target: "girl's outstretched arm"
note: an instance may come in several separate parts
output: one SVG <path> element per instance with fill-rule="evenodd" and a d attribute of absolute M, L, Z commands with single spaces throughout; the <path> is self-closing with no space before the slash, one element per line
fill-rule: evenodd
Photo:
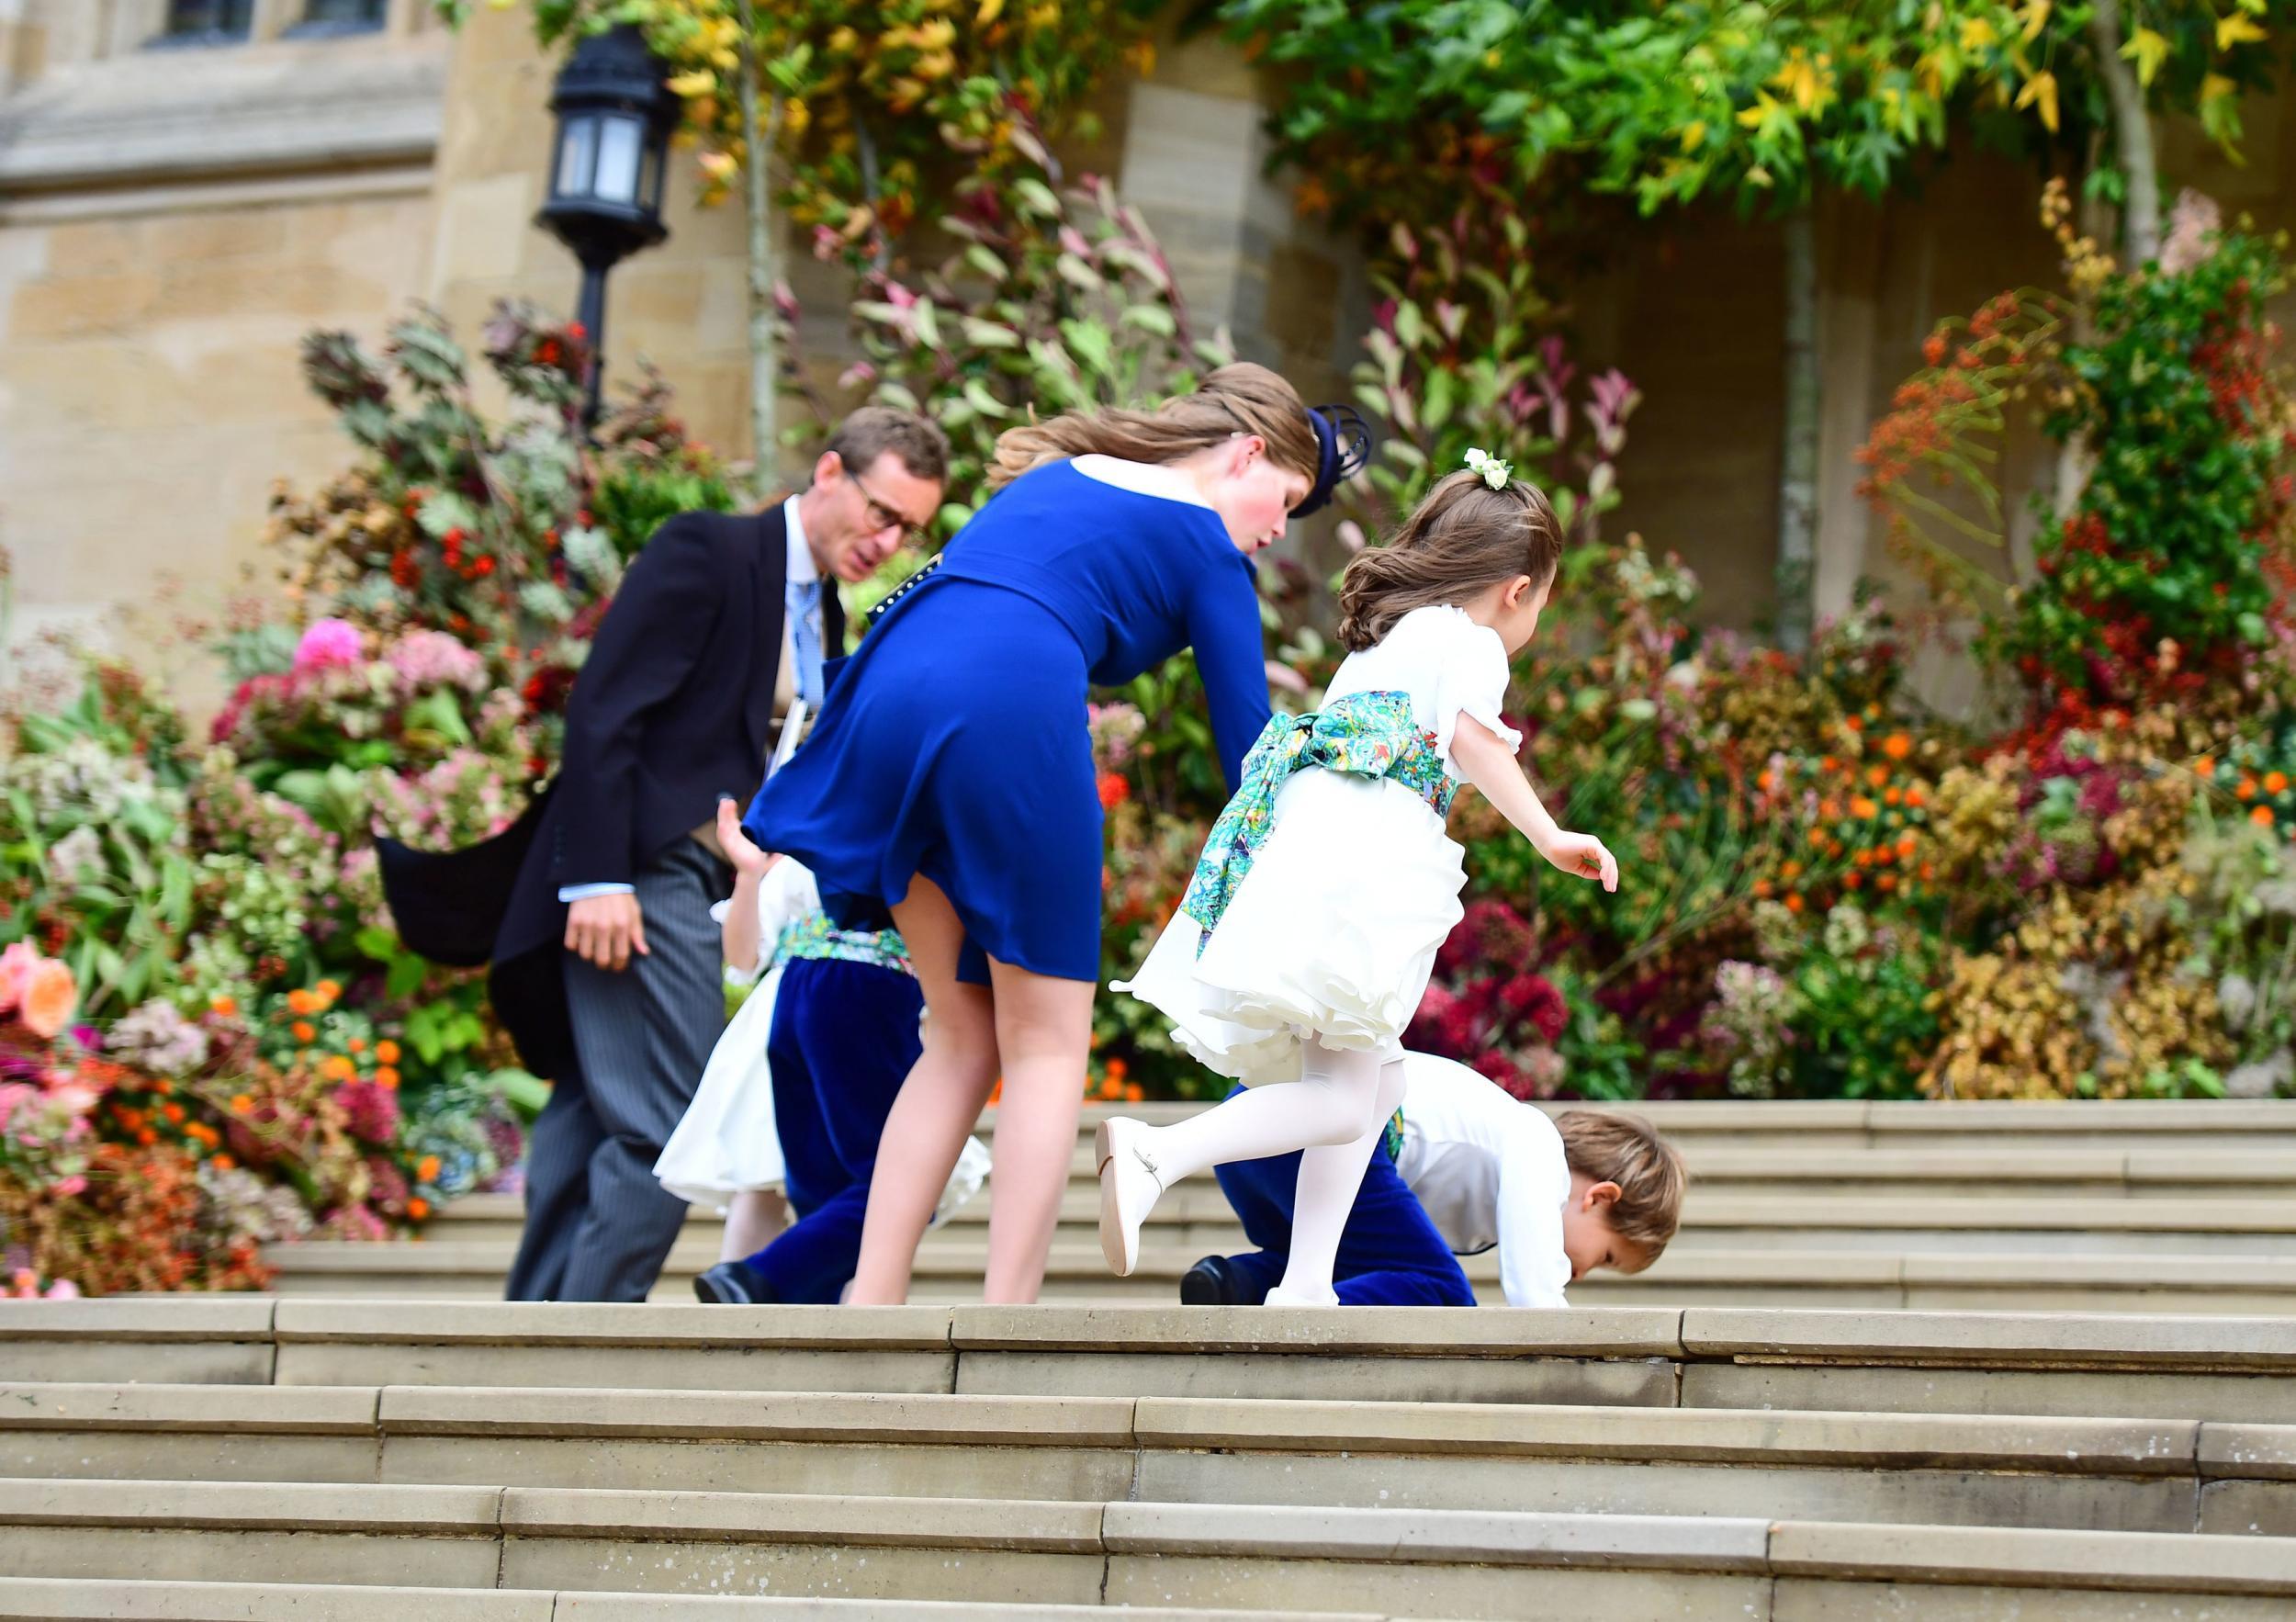
<path fill-rule="evenodd" d="M 1555 868 L 1575 876 L 1599 879 L 1606 892 L 1615 892 L 1618 879 L 1617 861 L 1597 838 L 1559 828 L 1505 743 L 1470 715 L 1461 714 L 1457 721 L 1450 753 L 1469 782 Z"/>

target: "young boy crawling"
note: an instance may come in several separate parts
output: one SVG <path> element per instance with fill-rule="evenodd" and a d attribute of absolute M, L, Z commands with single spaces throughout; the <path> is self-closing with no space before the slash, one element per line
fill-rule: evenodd
<path fill-rule="evenodd" d="M 1462 1064 L 1424 1053 L 1405 1053 L 1406 1102 L 1371 1159 L 1342 1237 L 1334 1279 L 1341 1304 L 1475 1305 L 1475 1297 L 1457 1257 L 1499 1247 L 1505 1301 L 1515 1307 L 1562 1307 L 1568 1284 L 1598 1268 L 1638 1273 L 1654 1262 L 1677 1228 L 1686 1176 L 1680 1155 L 1645 1121 L 1622 1113 L 1573 1109 L 1552 1119 Z M 1256 1250 L 1234 1256 L 1205 1256 L 1181 1279 L 1181 1300 L 1187 1304 L 1259 1304 L 1286 1270 L 1299 1155 L 1219 1166 L 1218 1180 Z"/>

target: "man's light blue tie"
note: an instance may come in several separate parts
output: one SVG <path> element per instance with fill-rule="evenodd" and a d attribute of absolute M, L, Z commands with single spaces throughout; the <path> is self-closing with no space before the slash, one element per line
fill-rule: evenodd
<path fill-rule="evenodd" d="M 796 691 L 810 710 L 817 712 L 820 706 L 823 670 L 822 625 L 820 613 L 822 583 L 817 580 L 793 584 L 790 593 L 790 614 Z"/>

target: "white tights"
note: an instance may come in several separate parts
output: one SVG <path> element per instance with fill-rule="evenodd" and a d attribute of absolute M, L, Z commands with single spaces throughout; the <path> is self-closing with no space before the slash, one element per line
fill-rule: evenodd
<path fill-rule="evenodd" d="M 1216 1165 L 1301 1151 L 1288 1268 L 1278 1290 L 1283 1303 L 1331 1302 L 1337 1248 L 1371 1154 L 1391 1115 L 1403 1102 L 1405 1087 L 1401 1061 L 1381 1064 L 1375 1053 L 1330 1048 L 1311 1040 L 1304 1046 L 1301 1079 L 1254 1087 L 1178 1123 L 1144 1134 L 1163 1188 Z"/>

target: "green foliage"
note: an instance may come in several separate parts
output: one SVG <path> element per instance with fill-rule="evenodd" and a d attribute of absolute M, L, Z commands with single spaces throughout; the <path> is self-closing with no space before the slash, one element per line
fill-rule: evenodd
<path fill-rule="evenodd" d="M 949 486 L 951 492 L 979 492 L 1002 432 L 1029 419 L 1101 405 L 1145 406 L 1192 388 L 1199 371 L 1232 358 L 1224 334 L 1202 339 L 1194 332 L 1163 251 L 1136 210 L 1122 205 L 1106 180 L 1057 191 L 1041 165 L 999 192 L 975 183 L 941 225 L 963 248 L 913 285 L 872 274 L 852 309 L 866 359 L 846 373 L 845 384 L 868 401 L 923 411 L 947 431 L 952 450 Z M 858 400 L 816 399 L 813 422 L 791 430 L 792 443 L 817 443 Z M 970 517 L 974 507 L 953 496 L 934 524 L 937 538 L 945 540 Z"/>
<path fill-rule="evenodd" d="M 745 60 L 754 62 L 760 126 L 779 154 L 777 190 L 794 216 L 864 262 L 932 208 L 953 175 L 1029 168 L 1037 159 L 1039 136 L 1098 132 L 1085 103 L 1089 92 L 1120 59 L 1146 71 L 1154 58 L 1143 33 L 1160 0 L 754 0 L 754 31 L 745 52 L 738 0 L 534 0 L 536 36 L 547 46 L 617 24 L 636 24 L 670 69 L 671 88 L 684 99 L 682 141 L 701 147 L 705 199 L 720 197 L 749 161 L 741 104 Z M 467 16 L 469 0 L 433 0 L 456 23 Z"/>

